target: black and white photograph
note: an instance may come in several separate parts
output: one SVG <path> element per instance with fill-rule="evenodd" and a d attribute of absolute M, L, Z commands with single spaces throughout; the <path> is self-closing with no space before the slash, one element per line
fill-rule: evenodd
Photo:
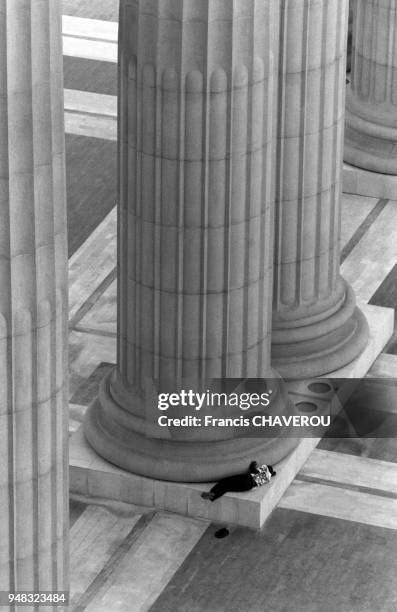
<path fill-rule="evenodd" d="M 131 612 L 396 612 L 397 600 L 397 0 L 0 0 L 0 611 Z"/>

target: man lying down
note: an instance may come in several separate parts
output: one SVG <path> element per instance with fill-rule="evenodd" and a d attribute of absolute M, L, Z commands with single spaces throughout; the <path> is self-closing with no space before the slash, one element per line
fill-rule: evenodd
<path fill-rule="evenodd" d="M 235 475 L 222 479 L 208 492 L 204 492 L 200 495 L 203 499 L 207 499 L 212 502 L 214 501 L 228 492 L 244 492 L 249 491 L 255 487 L 259 487 L 269 482 L 272 477 L 276 476 L 276 472 L 272 466 L 266 464 L 259 466 L 256 461 L 250 462 L 250 464 L 246 473 Z"/>

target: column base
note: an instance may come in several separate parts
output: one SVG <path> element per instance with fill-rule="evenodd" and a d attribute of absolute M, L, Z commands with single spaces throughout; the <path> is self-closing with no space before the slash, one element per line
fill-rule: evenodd
<path fill-rule="evenodd" d="M 247 526 L 259 529 L 276 506 L 287 488 L 299 471 L 318 442 L 318 438 L 303 438 L 296 441 L 298 443 L 286 457 L 279 462 L 273 461 L 278 476 L 273 479 L 270 484 L 247 493 L 229 493 L 214 503 L 203 500 L 200 495 L 202 491 L 207 490 L 212 486 L 211 482 L 204 484 L 169 482 L 144 477 L 124 470 L 109 463 L 95 452 L 89 445 L 80 427 L 70 438 L 70 490 L 72 495 L 82 496 L 86 499 L 112 500 L 124 502 L 148 509 L 153 508 L 192 517 Z M 393 333 L 394 319 L 394 310 L 365 304 L 363 308 L 370 324 L 370 341 L 360 357 L 344 368 L 333 373 L 332 378 L 363 378 Z M 320 403 L 325 399 L 321 394 L 317 394 L 307 385 L 313 381 L 309 380 L 303 393 L 311 403 Z M 294 401 L 302 402 L 302 393 Z"/>
<path fill-rule="evenodd" d="M 81 428 L 72 435 L 70 443 L 70 491 L 72 496 L 83 496 L 84 499 L 113 500 L 138 506 L 143 511 L 154 508 L 186 516 L 224 523 L 230 523 L 257 529 L 261 528 L 267 518 L 278 503 L 287 488 L 318 443 L 318 438 L 308 438 L 296 440 L 297 444 L 287 456 L 279 462 L 275 463 L 277 475 L 269 484 L 246 493 L 229 493 L 214 503 L 201 499 L 201 493 L 210 489 L 215 482 L 197 483 L 172 482 L 149 478 L 126 471 L 109 463 L 99 456 L 89 444 Z"/>
<path fill-rule="evenodd" d="M 273 325 L 272 364 L 283 378 L 301 379 L 326 375 L 349 364 L 361 354 L 367 345 L 369 337 L 369 331 L 367 322 L 361 311 L 356 307 L 354 294 L 350 286 L 346 284 L 346 293 L 344 302 L 339 310 L 326 318 L 311 323 L 309 318 L 294 322 L 290 322 L 289 327 L 281 322 L 275 321 Z"/>
<path fill-rule="evenodd" d="M 236 437 L 229 433 L 229 438 L 215 427 L 208 433 L 201 428 L 191 431 L 192 439 L 188 438 L 189 430 L 184 438 L 175 429 L 167 434 L 167 430 L 161 439 L 150 434 L 155 433 L 154 426 L 146 421 L 143 412 L 141 417 L 136 416 L 137 409 L 135 405 L 135 414 L 129 411 L 129 406 L 122 407 L 115 399 L 125 396 L 125 393 L 112 393 L 113 384 L 118 382 L 116 371 L 103 380 L 98 397 L 87 410 L 84 426 L 84 432 L 89 443 L 100 455 L 112 463 L 128 471 L 144 476 L 161 480 L 181 482 L 207 482 L 246 471 L 250 462 L 255 460 L 261 463 L 276 464 L 289 454 L 298 441 L 290 437 L 260 438 L 251 438 Z M 282 414 L 287 407 L 292 410 L 288 394 L 281 380 L 279 388 L 272 396 L 272 413 Z M 223 436 L 224 439 L 205 439 L 205 436 Z M 160 414 L 155 406 L 156 419 Z M 196 438 L 201 435 L 201 440 Z"/>
<path fill-rule="evenodd" d="M 343 169 L 343 193 L 371 197 L 379 199 L 388 199 L 397 200 L 397 175 L 384 174 L 366 170 L 345 163 Z"/>
<path fill-rule="evenodd" d="M 397 175 L 397 129 L 383 125 L 377 124 L 366 118 L 359 116 L 347 107 L 346 114 L 344 156 L 344 161 L 354 166 L 371 171 L 389 175 Z"/>

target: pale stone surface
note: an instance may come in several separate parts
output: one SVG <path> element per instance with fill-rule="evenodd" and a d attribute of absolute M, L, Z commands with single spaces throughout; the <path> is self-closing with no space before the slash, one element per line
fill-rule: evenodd
<path fill-rule="evenodd" d="M 117 573 L 110 574 L 99 587 L 95 597 L 86 608 L 87 612 L 104 612 L 145 611 L 149 610 L 173 576 L 203 535 L 208 527 L 208 522 L 180 516 L 175 516 L 165 513 L 157 513 L 150 522 L 148 526 L 126 553 L 117 569 Z"/>
<path fill-rule="evenodd" d="M 117 122 L 114 117 L 106 116 L 102 116 L 65 111 L 65 130 L 66 134 L 70 134 L 92 138 L 98 138 L 110 141 L 117 141 Z"/>
<path fill-rule="evenodd" d="M 160 3 L 124 0 L 121 5 L 119 104 L 120 117 L 119 152 L 118 366 L 103 383 L 98 400 L 88 409 L 85 430 L 89 442 L 110 461 L 136 473 L 166 480 L 204 481 L 244 470 L 254 454 L 260 460 L 277 462 L 294 447 L 294 440 L 243 440 L 216 428 L 185 428 L 175 441 L 167 431 L 167 439 L 155 439 L 157 416 L 157 393 L 182 390 L 205 391 L 216 378 L 272 378 L 270 363 L 271 303 L 273 263 L 273 206 L 272 189 L 274 139 L 275 53 L 277 48 L 278 0 L 263 3 L 222 0 L 194 3 L 177 0 L 164 0 Z M 277 389 L 272 397 L 273 407 L 287 408 L 287 398 Z M 216 416 L 231 416 L 228 407 L 219 407 Z"/>
<path fill-rule="evenodd" d="M 349 164 L 384 174 L 397 175 L 397 128 L 396 124 L 397 102 L 397 0 L 381 0 L 377 2 L 370 0 L 353 0 L 354 17 L 352 71 L 346 102 L 346 130 L 344 158 Z"/>
<path fill-rule="evenodd" d="M 117 118 L 117 100 L 116 96 L 75 90 L 64 88 L 64 103 L 65 111 L 69 111 L 73 113 L 77 113 L 98 115 L 104 117 L 111 117 L 115 119 Z"/>
<path fill-rule="evenodd" d="M 397 499 L 338 487 L 315 483 L 296 480 L 286 492 L 278 505 L 283 508 L 346 520 L 389 529 L 397 530 Z"/>
<path fill-rule="evenodd" d="M 72 323 L 79 312 L 87 303 L 90 297 L 116 266 L 116 254 L 117 214 L 116 207 L 109 212 L 107 216 L 69 260 L 69 317 Z"/>
<path fill-rule="evenodd" d="M 343 194 L 341 222 L 341 244 L 344 247 L 349 245 L 349 241 L 354 237 L 355 233 L 378 203 L 378 199 L 369 197 L 361 197 L 354 195 Z M 351 250 L 349 254 L 346 259 L 351 255 Z"/>
<path fill-rule="evenodd" d="M 327 376 L 331 378 L 354 378 L 359 379 L 364 376 L 375 361 L 377 357 L 393 334 L 394 328 L 394 309 L 365 304 L 360 304 L 360 307 L 368 322 L 369 330 L 369 339 L 364 351 L 352 362 L 335 370 Z"/>
<path fill-rule="evenodd" d="M 343 191 L 346 193 L 372 197 L 390 199 L 397 201 L 397 175 L 388 174 L 384 174 L 356 167 L 349 164 L 345 163 L 343 169 Z"/>
<path fill-rule="evenodd" d="M 98 61 L 117 63 L 117 43 L 100 40 L 92 40 L 88 38 L 80 38 L 68 36 L 64 36 L 63 41 L 63 52 L 65 56 L 78 57 L 84 59 L 88 59 Z"/>
<path fill-rule="evenodd" d="M 139 514 L 132 516 L 118 516 L 101 507 L 95 506 L 89 506 L 71 528 L 70 539 L 70 547 L 71 567 L 70 576 L 71 580 L 70 603 L 73 610 L 77 606 L 79 600 L 108 560 L 115 548 L 114 542 L 120 542 L 126 538 L 140 518 Z"/>
<path fill-rule="evenodd" d="M 397 355 L 391 354 L 382 353 L 376 360 L 367 375 L 367 377 L 378 378 L 384 378 L 397 379 Z M 397 412 L 397 406 L 396 409 Z"/>
<path fill-rule="evenodd" d="M 368 337 L 367 325 L 361 312 L 356 308 L 354 295 L 339 274 L 341 179 L 348 5 L 347 0 L 321 1 L 315 2 L 281 2 L 278 140 L 276 164 L 276 206 L 274 302 L 272 342 L 274 367 L 284 376 L 301 378 L 325 374 L 353 361 L 365 347 Z"/>
<path fill-rule="evenodd" d="M 67 15 L 62 15 L 62 30 L 63 36 L 69 36 L 75 38 L 84 38 L 94 40 L 100 40 L 115 43 L 117 46 L 118 34 L 118 24 L 117 22 L 86 18 Z"/>
<path fill-rule="evenodd" d="M 49 2 L 33 2 L 29 0 L 17 0 L 1 4 L 0 13 L 0 387 L 0 591 L 59 591 L 68 589 L 68 472 L 67 449 L 68 438 L 66 337 L 67 327 L 67 274 L 64 136 L 63 130 L 62 61 L 60 4 L 57 0 Z"/>
<path fill-rule="evenodd" d="M 337 452 L 316 449 L 311 455 L 299 474 L 299 478 L 306 477 L 315 478 L 337 483 L 379 491 L 386 492 L 397 497 L 397 464 L 385 461 L 359 456 L 355 456 Z"/>
<path fill-rule="evenodd" d="M 397 207 L 395 202 L 388 202 L 379 215 L 342 265 L 341 269 L 344 276 L 352 286 L 359 302 L 368 302 L 393 268 L 397 260 Z"/>

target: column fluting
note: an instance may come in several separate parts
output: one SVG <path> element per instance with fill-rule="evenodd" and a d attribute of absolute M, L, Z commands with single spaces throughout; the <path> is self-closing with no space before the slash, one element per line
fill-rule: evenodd
<path fill-rule="evenodd" d="M 397 0 L 353 0 L 353 41 L 351 81 L 347 90 L 346 107 L 346 128 L 344 157 L 345 161 L 355 166 L 380 173 L 397 175 Z"/>
<path fill-rule="evenodd" d="M 60 591 L 68 589 L 68 461 L 67 368 L 67 265 L 61 19 L 60 2 L 56 0 L 0 2 L 0 390 L 0 591 Z"/>
<path fill-rule="evenodd" d="M 310 377 L 325 374 L 345 365 L 357 357 L 366 345 L 368 334 L 366 321 L 356 306 L 352 290 L 340 276 L 340 211 L 348 8 L 347 0 L 303 0 L 286 0 L 280 3 L 280 32 L 276 198 L 275 259 L 272 348 L 273 364 L 283 377 Z"/>
<path fill-rule="evenodd" d="M 157 431 L 150 419 L 157 417 L 157 393 L 189 389 L 201 391 L 220 379 L 262 379 L 273 376 L 270 366 L 271 301 L 273 262 L 273 181 L 275 54 L 278 18 L 278 0 L 205 0 L 197 3 L 183 0 L 122 0 L 120 13 L 119 100 L 119 226 L 118 366 L 103 383 L 99 398 L 89 409 L 85 429 L 88 440 L 106 459 L 136 473 L 169 480 L 211 480 L 246 469 L 250 457 L 278 462 L 295 441 L 235 439 L 218 431 L 191 430 L 181 434 L 179 440 L 154 440 Z M 274 398 L 274 405 L 282 401 L 280 388 Z"/>
<path fill-rule="evenodd" d="M 349 13 L 348 32 L 347 55 L 347 72 L 351 72 L 352 52 L 352 48 L 353 26 L 353 9 L 352 0 L 349 0 Z"/>

